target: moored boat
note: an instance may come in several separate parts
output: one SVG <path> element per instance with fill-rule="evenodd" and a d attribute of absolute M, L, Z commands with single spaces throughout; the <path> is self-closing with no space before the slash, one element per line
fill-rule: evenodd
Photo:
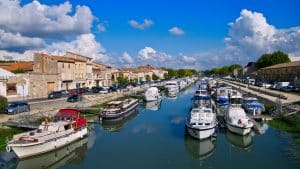
<path fill-rule="evenodd" d="M 264 105 L 259 102 L 257 98 L 251 97 L 247 97 L 249 98 L 245 98 L 243 99 L 243 103 L 242 105 L 246 112 L 249 113 L 253 114 L 253 116 L 258 115 L 260 115 L 263 111 L 264 113 L 265 109 Z"/>
<path fill-rule="evenodd" d="M 130 98 L 122 101 L 112 101 L 108 103 L 107 104 L 107 108 L 101 109 L 100 112 L 99 117 L 101 120 L 112 121 L 116 121 L 121 120 L 131 115 L 136 109 L 138 105 L 138 99 L 134 99 Z"/>
<path fill-rule="evenodd" d="M 190 112 L 188 118 L 186 122 L 186 126 L 188 134 L 193 137 L 202 140 L 211 137 L 215 132 L 215 128 L 217 124 L 216 117 L 216 116 L 212 109 L 210 108 L 202 107 L 200 108 L 193 108 Z"/>
<path fill-rule="evenodd" d="M 159 91 L 157 87 L 151 87 L 147 89 L 144 95 L 145 97 L 145 101 L 149 102 L 161 100 L 161 93 L 160 95 Z"/>
<path fill-rule="evenodd" d="M 229 107 L 227 113 L 226 111 L 225 119 L 228 130 L 229 130 L 234 133 L 242 135 L 246 135 L 250 133 L 253 126 L 253 124 L 248 117 L 243 109 L 239 107 Z"/>
<path fill-rule="evenodd" d="M 52 151 L 59 148 L 67 145 L 81 138 L 82 138 L 88 134 L 87 126 L 87 122 L 86 118 L 80 116 L 79 110 L 75 109 L 61 109 L 55 114 L 53 122 L 48 122 L 47 118 L 36 130 L 35 130 L 15 135 L 12 140 L 8 142 L 7 147 L 7 151 L 13 150 L 19 158 L 24 158 Z"/>

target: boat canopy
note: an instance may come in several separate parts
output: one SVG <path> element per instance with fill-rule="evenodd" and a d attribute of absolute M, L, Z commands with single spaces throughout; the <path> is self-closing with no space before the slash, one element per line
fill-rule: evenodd
<path fill-rule="evenodd" d="M 77 109 L 61 109 L 55 114 L 54 118 L 57 120 L 76 120 L 78 118 L 80 111 Z"/>

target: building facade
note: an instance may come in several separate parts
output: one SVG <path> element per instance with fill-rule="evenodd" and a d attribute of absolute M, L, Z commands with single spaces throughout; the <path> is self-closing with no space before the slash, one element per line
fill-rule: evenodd
<path fill-rule="evenodd" d="M 258 76 L 257 76 L 260 81 L 272 83 L 277 82 L 290 82 L 294 85 L 298 87 L 300 86 L 300 61 L 294 61 L 294 62 L 278 64 L 271 66 L 259 69 L 257 72 Z"/>

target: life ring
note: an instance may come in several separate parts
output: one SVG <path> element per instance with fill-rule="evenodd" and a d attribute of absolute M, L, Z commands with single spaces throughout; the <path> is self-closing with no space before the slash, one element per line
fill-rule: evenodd
<path fill-rule="evenodd" d="M 10 146 L 6 146 L 6 151 L 9 152 L 11 151 L 11 147 Z"/>

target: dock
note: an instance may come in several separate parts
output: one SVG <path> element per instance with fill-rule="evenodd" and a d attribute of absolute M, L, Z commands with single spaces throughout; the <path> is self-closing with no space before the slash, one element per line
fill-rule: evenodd
<path fill-rule="evenodd" d="M 37 129 L 39 127 L 36 125 L 28 124 L 12 121 L 8 121 L 1 124 L 4 126 L 16 128 L 33 129 Z"/>

